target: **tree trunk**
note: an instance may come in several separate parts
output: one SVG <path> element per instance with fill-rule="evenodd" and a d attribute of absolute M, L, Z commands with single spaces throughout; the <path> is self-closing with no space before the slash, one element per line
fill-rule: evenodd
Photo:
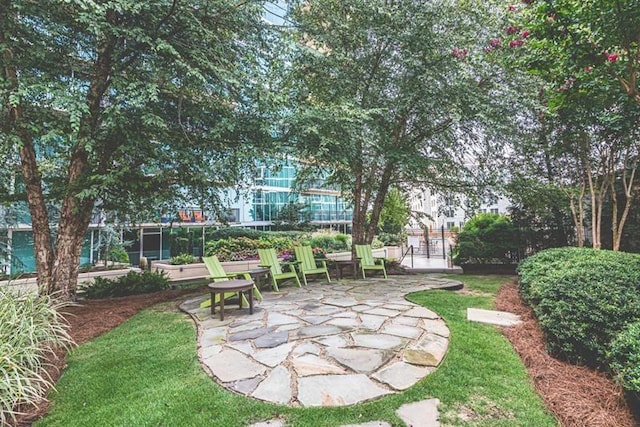
<path fill-rule="evenodd" d="M 375 236 L 377 229 L 381 212 L 383 207 L 386 196 L 388 193 L 390 184 L 390 180 L 394 166 L 393 162 L 389 162 L 385 167 L 380 182 L 374 203 L 372 209 L 372 214 L 367 229 L 365 237 L 367 243 L 371 242 Z"/>
<path fill-rule="evenodd" d="M 637 159 L 632 162 L 631 173 L 629 178 L 627 178 L 626 167 L 626 161 L 624 162 L 624 166 L 622 172 L 622 178 L 623 188 L 626 200 L 625 201 L 625 206 L 619 221 L 617 217 L 617 210 L 614 212 L 613 219 L 615 225 L 612 229 L 613 235 L 613 240 L 612 249 L 619 252 L 620 248 L 624 226 L 626 222 L 635 194 L 633 190 L 636 172 L 638 167 Z M 615 184 L 615 180 L 612 180 L 612 198 L 617 198 L 616 189 L 614 188 Z"/>

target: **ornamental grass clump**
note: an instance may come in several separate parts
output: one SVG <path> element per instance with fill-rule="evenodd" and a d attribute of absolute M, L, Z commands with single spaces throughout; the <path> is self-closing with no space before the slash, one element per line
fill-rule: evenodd
<path fill-rule="evenodd" d="M 55 302 L 49 297 L 39 296 L 33 293 L 19 295 L 0 289 L 0 425 L 10 424 L 19 413 L 18 406 L 33 406 L 43 399 L 46 392 L 52 386 L 51 379 L 43 368 L 46 364 L 47 356 L 59 348 L 67 348 L 74 343 L 68 333 L 68 325 L 58 310 L 63 306 Z"/>

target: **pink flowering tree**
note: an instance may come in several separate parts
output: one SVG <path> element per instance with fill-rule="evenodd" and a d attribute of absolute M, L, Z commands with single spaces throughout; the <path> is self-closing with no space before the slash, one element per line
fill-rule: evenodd
<path fill-rule="evenodd" d="M 539 83 L 538 154 L 557 165 L 547 168 L 548 176 L 553 175 L 556 183 L 565 189 L 578 233 L 579 244 L 585 239 L 580 234 L 586 224 L 591 230 L 592 247 L 600 248 L 603 231 L 603 212 L 610 209 L 612 249 L 620 249 L 624 225 L 637 192 L 637 170 L 639 151 L 637 124 L 640 119 L 640 94 L 638 86 L 640 63 L 640 9 L 631 2 L 604 2 L 593 0 L 528 0 L 506 6 L 503 48 L 509 52 L 501 54 Z M 490 43 L 486 49 L 497 51 Z"/>

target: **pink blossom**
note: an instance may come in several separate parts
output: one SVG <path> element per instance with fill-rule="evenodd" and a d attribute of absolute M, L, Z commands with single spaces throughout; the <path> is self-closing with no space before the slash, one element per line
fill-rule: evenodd
<path fill-rule="evenodd" d="M 521 33 L 521 35 L 523 38 L 527 38 L 530 34 L 531 33 L 527 30 L 523 30 Z"/>
<path fill-rule="evenodd" d="M 585 72 L 591 72 L 593 69 L 593 67 L 589 66 L 587 66 L 584 68 Z"/>
<path fill-rule="evenodd" d="M 512 25 L 511 25 L 505 29 L 506 33 L 506 34 L 511 35 L 511 34 L 515 34 L 517 32 L 517 28 Z"/>
<path fill-rule="evenodd" d="M 509 47 L 513 48 L 515 47 L 519 47 L 523 45 L 524 41 L 521 39 L 517 39 L 509 42 Z"/>
<path fill-rule="evenodd" d="M 514 5 L 509 5 L 508 7 L 508 11 L 517 11 L 517 7 Z"/>
<path fill-rule="evenodd" d="M 610 53 L 612 54 L 607 54 L 607 60 L 612 63 L 615 63 L 618 59 L 619 55 L 616 53 Z"/>
<path fill-rule="evenodd" d="M 490 40 L 489 39 L 489 43 L 490 47 L 495 48 L 500 47 L 502 42 L 503 41 L 499 38 L 494 38 Z"/>
<path fill-rule="evenodd" d="M 458 59 L 463 60 L 465 59 L 468 53 L 469 52 L 465 49 L 460 49 L 454 48 L 451 53 L 452 55 L 453 56 Z"/>

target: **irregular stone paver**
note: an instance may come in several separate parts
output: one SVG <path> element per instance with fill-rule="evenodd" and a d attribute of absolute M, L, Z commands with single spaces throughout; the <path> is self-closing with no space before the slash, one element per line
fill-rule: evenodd
<path fill-rule="evenodd" d="M 219 378 L 221 382 L 230 382 L 248 378 L 252 378 L 265 372 L 266 368 L 239 352 L 232 350 L 225 350 L 207 359 L 205 363 L 211 370 L 214 375 Z"/>
<path fill-rule="evenodd" d="M 361 374 L 354 375 L 322 375 L 300 378 L 298 381 L 298 399 L 303 406 L 337 406 L 348 405 L 376 398 L 390 393 L 390 391 L 380 387 L 370 380 L 368 376 Z"/>
<path fill-rule="evenodd" d="M 200 305 L 209 295 L 193 298 L 180 307 L 190 313 L 198 325 L 199 356 L 201 363 L 209 368 L 215 379 L 225 387 L 247 396 L 275 403 L 305 406 L 346 405 L 361 402 L 406 389 L 433 371 L 447 351 L 449 331 L 445 323 L 436 313 L 405 300 L 404 295 L 417 291 L 448 286 L 452 281 L 425 276 L 393 276 L 388 279 L 354 280 L 346 279 L 328 284 L 283 288 L 280 293 L 263 291 L 264 301 L 255 305 L 253 315 L 249 315 L 246 309 L 229 310 L 223 323 L 211 316 L 208 308 L 201 310 Z M 277 418 L 268 422 L 284 423 L 284 419 Z M 372 421 L 363 425 L 379 425 Z"/>
<path fill-rule="evenodd" d="M 381 332 L 386 334 L 395 335 L 406 338 L 412 338 L 414 339 L 419 337 L 423 333 L 422 329 L 405 325 L 391 324 L 384 327 Z"/>
<path fill-rule="evenodd" d="M 254 352 L 253 358 L 257 361 L 270 367 L 274 367 L 284 362 L 291 351 L 293 349 L 294 343 L 286 343 L 270 349 Z"/>
<path fill-rule="evenodd" d="M 254 341 L 254 345 L 258 348 L 270 348 L 278 346 L 288 341 L 289 333 L 288 331 L 281 331 L 264 335 L 259 337 Z"/>
<path fill-rule="evenodd" d="M 252 394 L 252 396 L 259 399 L 277 403 L 285 404 L 289 402 L 292 396 L 291 380 L 291 376 L 287 368 L 281 365 L 273 369 L 270 374 L 265 380 L 261 382 Z"/>
<path fill-rule="evenodd" d="M 352 334 L 352 337 L 356 346 L 371 348 L 376 349 L 392 349 L 401 346 L 406 341 L 396 336 L 381 334 Z"/>
<path fill-rule="evenodd" d="M 326 354 L 336 360 L 341 364 L 346 366 L 359 373 L 369 373 L 376 370 L 390 359 L 393 354 L 391 351 L 385 351 L 374 349 L 348 348 L 326 348 Z"/>
<path fill-rule="evenodd" d="M 488 310 L 472 308 L 467 308 L 467 320 L 501 326 L 513 326 L 521 323 L 520 316 L 509 312 Z"/>
<path fill-rule="evenodd" d="M 325 374 L 344 374 L 346 373 L 345 369 L 315 355 L 308 354 L 291 360 L 292 366 L 295 371 L 300 377 Z"/>
<path fill-rule="evenodd" d="M 373 375 L 373 377 L 381 382 L 385 383 L 397 390 L 404 390 L 410 387 L 433 371 L 436 368 L 431 368 L 415 366 L 407 363 L 399 362 L 386 367 Z"/>
<path fill-rule="evenodd" d="M 407 426 L 416 427 L 439 427 L 438 414 L 437 406 L 439 405 L 439 399 L 430 399 L 403 405 L 395 412 L 404 422 Z"/>

